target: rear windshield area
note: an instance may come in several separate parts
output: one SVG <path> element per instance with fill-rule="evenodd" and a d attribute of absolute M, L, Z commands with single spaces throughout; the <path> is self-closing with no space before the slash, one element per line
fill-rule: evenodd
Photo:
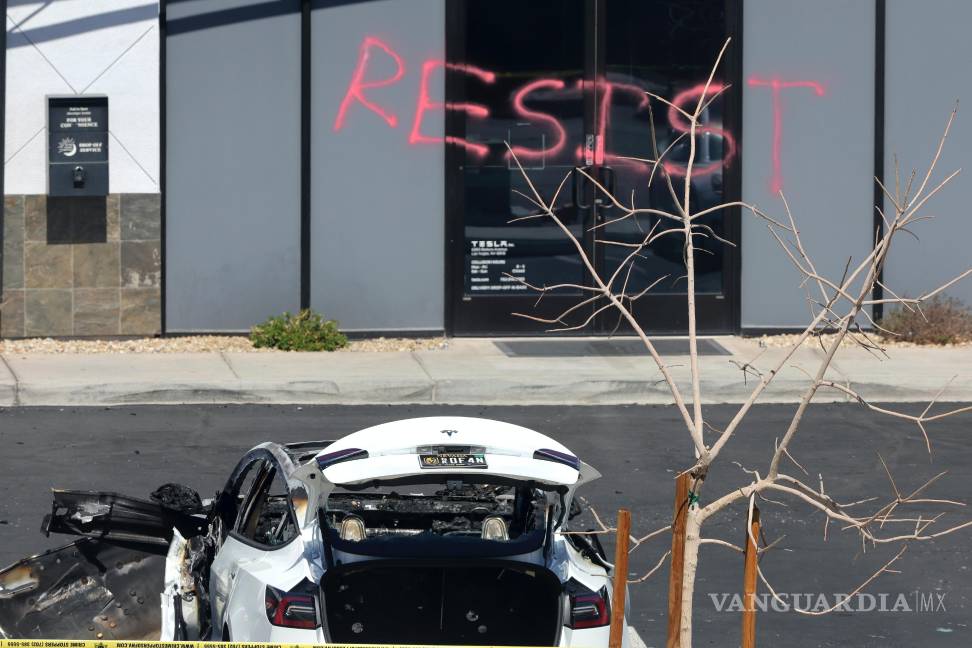
<path fill-rule="evenodd" d="M 389 486 L 383 485 L 352 491 L 339 488 L 329 495 L 323 514 L 328 527 L 345 542 L 357 542 L 385 538 L 467 538 L 498 542 L 509 542 L 544 531 L 547 512 L 547 494 L 543 490 L 526 485 L 482 483 L 460 479 L 446 479 L 440 482 Z"/>

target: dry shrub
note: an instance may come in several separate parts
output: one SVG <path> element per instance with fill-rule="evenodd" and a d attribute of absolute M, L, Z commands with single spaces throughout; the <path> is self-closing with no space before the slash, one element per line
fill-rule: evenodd
<path fill-rule="evenodd" d="M 938 295 L 922 304 L 920 309 L 911 310 L 899 306 L 884 317 L 880 325 L 898 334 L 895 339 L 919 344 L 934 345 L 954 344 L 972 341 L 972 311 L 961 301 L 955 298 Z"/>

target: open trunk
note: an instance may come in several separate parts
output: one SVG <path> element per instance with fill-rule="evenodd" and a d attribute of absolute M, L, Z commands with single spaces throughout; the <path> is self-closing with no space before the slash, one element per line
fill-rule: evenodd
<path fill-rule="evenodd" d="M 454 563 L 380 560 L 333 567 L 324 574 L 322 587 L 327 639 L 335 643 L 362 643 L 553 646 L 557 644 L 562 621 L 561 583 L 553 573 L 543 567 L 523 563 L 492 561 Z"/>

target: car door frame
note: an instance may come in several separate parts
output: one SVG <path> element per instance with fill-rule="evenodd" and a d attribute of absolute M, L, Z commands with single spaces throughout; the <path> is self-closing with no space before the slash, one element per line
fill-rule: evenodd
<path fill-rule="evenodd" d="M 230 608 L 239 582 L 238 575 L 245 565 L 267 554 L 279 551 L 289 547 L 301 537 L 301 522 L 295 511 L 287 473 L 277 458 L 268 449 L 258 448 L 244 456 L 233 471 L 221 496 L 230 498 L 236 507 L 232 526 L 225 530 L 210 570 L 211 578 L 211 601 L 213 636 L 225 641 L 224 630 L 229 624 L 226 612 Z M 287 542 L 274 546 L 266 545 L 255 541 L 240 533 L 239 526 L 245 520 L 254 498 L 262 492 L 269 478 L 270 484 L 277 474 L 281 475 L 288 485 L 287 492 L 288 512 L 297 527 L 297 532 Z M 252 484 L 240 500 L 240 489 L 244 480 L 248 477 L 250 467 L 258 463 L 263 464 Z M 220 515 L 225 514 L 225 503 L 221 508 Z M 264 477 L 272 468 L 273 472 L 269 477 Z"/>

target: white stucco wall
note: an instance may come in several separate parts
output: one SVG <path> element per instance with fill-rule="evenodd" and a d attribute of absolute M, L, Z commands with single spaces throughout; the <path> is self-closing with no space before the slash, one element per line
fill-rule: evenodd
<path fill-rule="evenodd" d="M 154 193 L 159 191 L 159 46 L 158 3 L 151 0 L 56 0 L 52 2 L 26 2 L 15 0 L 8 3 L 7 17 L 5 165 L 4 194 L 38 194 L 47 192 L 47 96 L 54 95 L 91 94 L 109 97 L 109 190 L 113 193 Z"/>

